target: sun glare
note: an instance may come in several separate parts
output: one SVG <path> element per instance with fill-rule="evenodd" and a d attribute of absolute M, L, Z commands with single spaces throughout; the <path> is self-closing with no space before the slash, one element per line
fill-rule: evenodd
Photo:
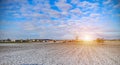
<path fill-rule="evenodd" d="M 93 40 L 91 36 L 86 35 L 85 37 L 84 35 L 83 41 L 92 41 Z"/>

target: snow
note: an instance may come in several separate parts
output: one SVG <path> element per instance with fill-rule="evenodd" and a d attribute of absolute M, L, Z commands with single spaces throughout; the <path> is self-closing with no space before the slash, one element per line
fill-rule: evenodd
<path fill-rule="evenodd" d="M 32 43 L 16 44 L 0 44 L 0 65 L 120 65 L 120 44 L 117 45 L 117 43 L 120 43 L 120 42 L 111 42 L 116 44 L 108 44 L 108 42 L 106 42 L 106 45 L 84 45 L 78 44 L 56 43 L 58 44 L 52 43 Z"/>

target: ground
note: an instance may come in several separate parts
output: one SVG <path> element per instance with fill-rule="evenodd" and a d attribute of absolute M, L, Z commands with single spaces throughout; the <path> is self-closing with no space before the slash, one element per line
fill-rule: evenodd
<path fill-rule="evenodd" d="M 111 41 L 113 42 L 105 42 L 104 45 L 87 44 L 77 44 L 71 43 L 73 44 L 67 43 L 22 43 L 24 44 L 20 43 L 18 44 L 16 43 L 11 43 L 5 44 L 7 43 L 1 44 L 0 45 L 0 65 L 120 65 L 120 42 L 115 42 Z"/>

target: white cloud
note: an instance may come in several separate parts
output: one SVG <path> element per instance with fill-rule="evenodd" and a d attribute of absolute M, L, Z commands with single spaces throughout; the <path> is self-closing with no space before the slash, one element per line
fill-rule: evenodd
<path fill-rule="evenodd" d="M 36 27 L 30 22 L 25 22 L 22 26 L 24 30 L 32 30 L 32 31 L 36 29 Z M 21 24 L 22 24 L 22 23 L 21 22 Z"/>
<path fill-rule="evenodd" d="M 71 9 L 72 7 L 73 6 L 63 1 L 59 1 L 54 4 L 59 8 L 59 9 L 63 11 L 67 11 Z"/>
<path fill-rule="evenodd" d="M 87 17 L 83 17 L 80 19 L 84 22 L 92 23 L 93 22 L 99 22 L 100 16 L 100 14 L 96 14 L 92 13 L 93 14 L 89 14 L 91 15 Z"/>
<path fill-rule="evenodd" d="M 84 2 L 80 2 L 76 5 L 79 7 L 83 8 L 84 10 L 93 9 L 97 9 L 98 7 L 98 3 L 91 3 L 87 1 L 82 1 Z"/>
<path fill-rule="evenodd" d="M 94 23 L 89 21 L 84 21 L 81 19 L 82 20 L 74 21 L 70 21 L 72 22 L 68 21 L 70 22 L 66 24 L 68 26 L 66 27 L 65 27 L 67 31 L 68 31 L 70 35 L 75 35 L 73 36 L 78 35 L 83 35 L 83 33 L 87 33 L 85 34 L 89 33 L 92 34 L 92 33 L 97 31 L 98 33 L 100 31 L 98 26 L 98 28 L 95 26 L 90 24 Z M 90 31 L 95 29 L 97 28 L 98 29 L 94 31 Z M 89 26 L 88 24 L 89 22 Z"/>
<path fill-rule="evenodd" d="M 68 0 L 57 0 L 60 2 L 66 2 Z"/>
<path fill-rule="evenodd" d="M 113 6 L 115 8 L 120 8 L 120 3 Z"/>
<path fill-rule="evenodd" d="M 77 4 L 81 1 L 77 0 L 71 0 L 71 3 L 73 4 Z"/>
<path fill-rule="evenodd" d="M 66 0 L 60 0 L 57 2 L 55 2 L 55 6 L 56 6 L 63 12 L 59 12 L 58 10 L 51 9 L 51 5 L 49 4 L 49 0 L 48 1 L 44 0 L 33 0 L 33 3 L 35 3 L 35 5 L 31 5 L 27 2 L 29 1 L 23 1 L 25 0 L 20 1 L 16 0 L 15 2 L 17 2 L 20 6 L 21 7 L 19 11 L 18 9 L 18 13 L 16 9 L 15 11 L 9 10 L 10 12 L 14 12 L 14 16 L 17 17 L 23 17 L 28 20 L 25 21 L 27 22 L 21 22 L 20 28 L 22 28 L 22 31 L 18 34 L 21 34 L 18 36 L 24 35 L 22 36 L 32 35 L 36 34 L 42 38 L 65 38 L 74 37 L 75 34 L 76 36 L 76 31 L 77 33 L 82 35 L 83 31 L 84 32 L 88 33 L 92 31 L 93 32 L 98 32 L 103 30 L 99 29 L 103 27 L 95 24 L 99 24 L 100 19 L 101 15 L 100 17 L 101 14 L 95 13 L 95 11 L 93 11 L 94 10 L 98 9 L 98 3 L 92 3 L 87 1 L 83 1 L 81 2 L 78 0 L 72 0 L 71 3 L 76 5 L 76 7 L 74 7 L 69 3 L 66 2 Z M 52 20 L 51 17 L 56 18 L 59 20 Z M 113 7 L 115 7 L 115 8 L 120 6 L 118 5 L 117 5 Z M 15 33 L 13 32 L 9 33 L 11 34 Z M 106 2 L 107 3 L 111 2 L 110 1 Z M 14 7 L 9 7 L 10 9 Z M 3 34 L 1 31 L 0 34 Z M 92 12 L 91 14 L 91 11 L 89 10 L 92 10 Z M 7 33 L 6 33 L 7 35 L 9 34 Z M 70 19 L 69 17 L 70 15 Z M 67 18 L 68 16 L 68 20 Z M 13 36 L 15 36 L 14 34 Z M 12 4 L 12 1 L 11 2 Z M 17 33 L 16 34 L 17 36 Z"/>
<path fill-rule="evenodd" d="M 89 15 L 91 16 L 89 17 L 94 17 L 92 18 L 98 17 L 101 15 L 97 13 L 93 13 Z"/>
<path fill-rule="evenodd" d="M 49 10 L 45 12 L 48 13 L 48 14 L 50 17 L 59 18 L 61 17 L 61 13 L 57 11 L 52 9 L 47 9 Z"/>
<path fill-rule="evenodd" d="M 79 8 L 75 8 L 77 9 L 70 10 L 70 12 L 76 14 L 81 15 L 82 13 L 82 12 Z"/>
<path fill-rule="evenodd" d="M 28 1 L 26 0 L 25 1 L 22 0 L 22 1 L 16 1 L 16 3 L 18 3 L 19 6 L 22 7 L 18 10 L 19 14 L 17 13 L 14 14 L 15 18 L 17 16 L 17 17 L 23 17 L 28 19 L 34 19 L 34 20 L 39 18 L 40 19 L 50 18 L 47 14 L 47 12 L 49 12 L 50 9 L 50 4 L 49 4 L 49 1 L 44 1 L 44 0 L 33 0 L 33 2 L 35 5 L 32 5 L 28 3 Z M 44 14 L 41 14 L 39 12 L 43 12 Z M 19 14 L 20 14 L 20 15 Z"/>
<path fill-rule="evenodd" d="M 107 5 L 105 4 L 110 4 L 111 2 L 111 0 L 107 0 L 104 2 L 102 3 L 104 4 Z"/>
<path fill-rule="evenodd" d="M 118 14 L 116 15 L 120 17 L 120 14 Z"/>

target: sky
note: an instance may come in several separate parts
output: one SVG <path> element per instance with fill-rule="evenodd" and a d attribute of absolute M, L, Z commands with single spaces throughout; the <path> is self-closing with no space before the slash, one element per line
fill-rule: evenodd
<path fill-rule="evenodd" d="M 0 0 L 0 39 L 9 39 L 7 38 L 14 39 L 75 39 L 76 36 L 79 36 L 80 39 L 86 35 L 90 36 L 94 38 L 116 39 L 120 39 L 120 1 L 119 3 L 120 0 Z"/>

